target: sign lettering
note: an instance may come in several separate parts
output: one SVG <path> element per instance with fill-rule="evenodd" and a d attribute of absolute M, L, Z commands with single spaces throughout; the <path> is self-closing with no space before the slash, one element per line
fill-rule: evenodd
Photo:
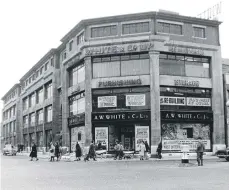
<path fill-rule="evenodd" d="M 99 81 L 98 83 L 98 87 L 109 87 L 122 86 L 126 86 L 137 85 L 141 85 L 142 83 L 141 79 L 131 79 L 129 80 L 122 80 L 106 81 Z"/>
<path fill-rule="evenodd" d="M 204 55 L 204 50 L 200 48 L 195 48 L 183 47 L 179 47 L 176 45 L 172 45 L 174 46 L 170 46 L 169 49 L 170 52 L 175 53 L 189 54 L 200 55 Z"/>
<path fill-rule="evenodd" d="M 195 87 L 199 87 L 199 81 L 195 81 L 183 80 L 174 80 L 174 85 L 176 86 L 180 86 Z"/>

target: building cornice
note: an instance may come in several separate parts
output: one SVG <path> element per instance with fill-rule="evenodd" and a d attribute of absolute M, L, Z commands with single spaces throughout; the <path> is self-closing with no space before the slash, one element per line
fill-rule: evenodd
<path fill-rule="evenodd" d="M 18 83 L 16 84 L 9 90 L 7 92 L 1 99 L 3 102 L 4 100 L 11 92 L 17 88 L 21 87 L 20 86 L 20 84 Z"/>

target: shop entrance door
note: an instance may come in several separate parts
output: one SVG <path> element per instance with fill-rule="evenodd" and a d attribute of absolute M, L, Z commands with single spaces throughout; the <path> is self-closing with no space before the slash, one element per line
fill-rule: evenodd
<path fill-rule="evenodd" d="M 135 136 L 134 131 L 135 133 L 134 129 L 134 125 L 125 125 L 127 126 L 122 126 L 121 129 L 121 142 L 123 146 L 124 150 L 134 150 L 135 140 Z"/>

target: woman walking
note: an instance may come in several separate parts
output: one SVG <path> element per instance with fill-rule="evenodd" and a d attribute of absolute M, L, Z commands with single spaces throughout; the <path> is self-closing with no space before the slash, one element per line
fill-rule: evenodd
<path fill-rule="evenodd" d="M 36 158 L 36 161 L 40 160 L 37 158 L 37 148 L 34 142 L 33 141 L 32 149 L 30 154 L 31 160 L 29 161 L 33 161 L 33 158 Z"/>
<path fill-rule="evenodd" d="M 76 161 L 80 161 L 81 159 L 80 158 L 82 155 L 81 147 L 80 146 L 78 142 L 77 142 L 75 151 L 76 155 Z"/>
<path fill-rule="evenodd" d="M 160 140 L 160 144 L 159 142 L 157 149 L 158 157 L 160 160 L 162 157 L 161 153 L 162 151 L 162 142 Z"/>
<path fill-rule="evenodd" d="M 145 150 L 146 150 L 145 145 L 142 139 L 140 146 L 140 151 L 139 152 L 140 156 L 140 160 L 144 160 Z"/>
<path fill-rule="evenodd" d="M 56 142 L 55 149 L 55 157 L 57 157 L 57 161 L 59 161 L 60 153 L 60 148 L 58 142 Z"/>
<path fill-rule="evenodd" d="M 52 142 L 50 143 L 51 147 L 49 153 L 50 151 L 50 161 L 54 161 L 54 157 L 55 155 L 54 150 L 55 152 L 55 147 Z"/>
<path fill-rule="evenodd" d="M 95 150 L 95 146 L 94 141 L 91 141 L 90 148 L 89 146 L 89 151 L 86 157 L 87 158 L 84 158 L 85 163 L 87 161 L 89 161 L 89 158 L 93 158 L 94 161 L 98 161 L 95 159 L 96 155 Z"/>

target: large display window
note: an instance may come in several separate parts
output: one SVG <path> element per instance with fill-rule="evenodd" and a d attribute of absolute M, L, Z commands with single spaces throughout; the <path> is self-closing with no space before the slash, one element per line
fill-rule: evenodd
<path fill-rule="evenodd" d="M 211 150 L 211 126 L 210 124 L 196 123 L 162 123 L 161 131 L 162 135 L 162 150 L 167 151 L 181 151 L 182 149 L 182 145 L 188 145 L 190 150 L 191 151 L 195 151 L 197 147 L 198 139 L 200 136 L 202 140 L 202 141 L 205 145 L 206 152 Z"/>

